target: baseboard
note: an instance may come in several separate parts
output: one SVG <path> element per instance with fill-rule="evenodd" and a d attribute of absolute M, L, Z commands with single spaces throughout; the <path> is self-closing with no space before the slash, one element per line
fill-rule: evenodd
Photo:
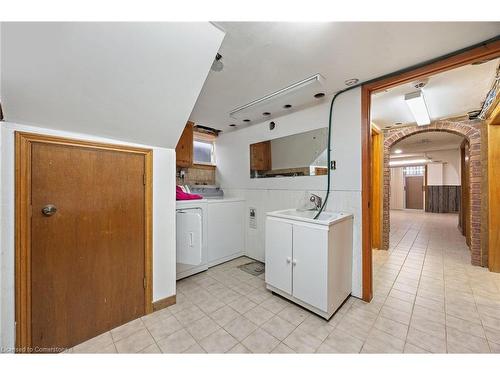
<path fill-rule="evenodd" d="M 176 295 L 172 295 L 172 296 L 167 297 L 154 302 L 153 303 L 153 311 L 157 311 L 168 307 L 175 304 L 176 302 Z"/>

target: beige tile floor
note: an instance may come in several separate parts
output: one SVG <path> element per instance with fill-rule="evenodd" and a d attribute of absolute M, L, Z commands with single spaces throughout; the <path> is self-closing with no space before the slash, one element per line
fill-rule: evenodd
<path fill-rule="evenodd" d="M 391 247 L 389 251 L 374 251 L 374 299 L 368 304 L 351 297 L 328 322 L 282 298 L 273 295 L 265 289 L 263 276 L 254 277 L 238 269 L 238 265 L 248 262 L 249 258 L 239 258 L 177 283 L 177 304 L 126 324 L 70 349 L 69 352 L 120 353 L 368 353 L 439 353 L 500 352 L 500 275 L 491 273 L 486 269 L 471 266 L 469 253 L 463 238 L 456 228 L 457 216 L 448 214 L 427 214 L 416 211 L 392 211 L 391 216 Z"/>

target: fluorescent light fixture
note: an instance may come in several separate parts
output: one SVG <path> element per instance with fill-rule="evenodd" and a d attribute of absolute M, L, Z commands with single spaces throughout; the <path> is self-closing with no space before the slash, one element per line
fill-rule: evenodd
<path fill-rule="evenodd" d="M 428 111 L 423 94 L 423 93 L 421 90 L 414 92 L 405 95 L 405 100 L 416 121 L 419 126 L 428 125 L 431 123 L 430 117 Z"/>
<path fill-rule="evenodd" d="M 396 154 L 401 154 L 402 152 L 402 150 L 400 149 L 395 149 L 394 152 Z"/>
<path fill-rule="evenodd" d="M 390 166 L 400 166 L 409 165 L 426 164 L 431 162 L 431 160 L 427 159 L 411 159 L 407 160 L 391 160 L 389 163 Z"/>

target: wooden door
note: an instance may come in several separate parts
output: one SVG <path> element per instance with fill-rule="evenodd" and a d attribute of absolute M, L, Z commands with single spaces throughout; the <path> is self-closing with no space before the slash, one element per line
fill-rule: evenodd
<path fill-rule="evenodd" d="M 148 205 L 146 201 L 146 179 L 146 158 L 144 154 L 71 145 L 33 142 L 29 144 L 31 179 L 31 207 L 30 244 L 26 256 L 30 258 L 30 264 L 22 278 L 26 277 L 31 298 L 27 303 L 30 311 L 24 329 L 30 331 L 28 342 L 31 348 L 46 348 L 41 351 L 57 351 L 75 345 L 143 315 L 149 310 L 147 306 L 149 282 L 147 245 L 149 233 L 146 225 Z M 48 205 L 53 205 L 57 211 L 44 212 Z"/>
<path fill-rule="evenodd" d="M 468 141 L 464 141 L 461 146 L 461 199 L 459 220 L 462 233 L 466 238 L 466 242 L 469 247 L 470 245 L 470 203 L 470 183 L 469 179 L 470 173 L 470 166 L 469 162 L 470 156 L 470 149 Z"/>
<path fill-rule="evenodd" d="M 193 152 L 194 132 L 193 128 L 194 124 L 192 122 L 188 122 L 176 146 L 176 166 L 185 168 L 193 166 Z"/>
<path fill-rule="evenodd" d="M 423 209 L 423 176 L 409 176 L 405 178 L 406 202 L 406 209 Z"/>

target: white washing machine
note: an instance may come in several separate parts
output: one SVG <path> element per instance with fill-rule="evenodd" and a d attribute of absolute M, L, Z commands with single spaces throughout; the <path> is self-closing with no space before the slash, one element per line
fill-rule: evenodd
<path fill-rule="evenodd" d="M 208 270 L 207 251 L 207 202 L 204 198 L 199 200 L 183 201 L 177 201 L 176 208 L 176 279 L 178 280 L 203 271 Z"/>

